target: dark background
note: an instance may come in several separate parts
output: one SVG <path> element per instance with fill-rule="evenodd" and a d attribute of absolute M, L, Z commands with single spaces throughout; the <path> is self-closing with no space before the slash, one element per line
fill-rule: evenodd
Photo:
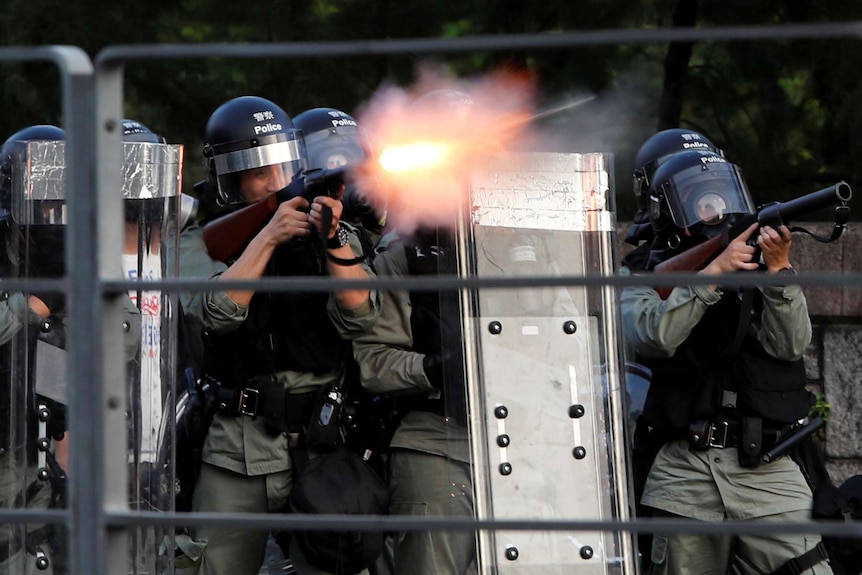
<path fill-rule="evenodd" d="M 786 200 L 844 179 L 857 188 L 862 150 L 857 136 L 862 128 L 862 43 L 857 38 L 680 44 L 628 44 L 520 52 L 466 53 L 436 58 L 461 77 L 482 74 L 504 63 L 530 68 L 538 76 L 542 105 L 550 105 L 582 94 L 596 94 L 594 101 L 543 120 L 543 125 L 565 141 L 555 151 L 614 153 L 619 220 L 631 219 L 634 208 L 630 179 L 634 155 L 642 142 L 658 129 L 681 126 L 700 130 L 742 168 L 756 202 Z M 437 0 L 325 0 L 306 1 L 152 0 L 147 2 L 4 0 L 0 18 L 0 44 L 7 46 L 77 45 L 95 59 L 101 49 L 116 44 L 283 42 L 442 37 L 591 30 L 791 24 L 862 20 L 862 3 L 841 1 L 691 0 L 465 0 L 450 3 Z M 203 175 L 200 150 L 203 128 L 210 113 L 225 100 L 243 94 L 257 94 L 278 102 L 291 116 L 320 105 L 354 112 L 385 80 L 407 86 L 413 79 L 419 56 L 406 54 L 396 56 L 292 59 L 197 59 L 129 62 L 125 70 L 125 114 L 164 135 L 170 143 L 186 144 L 185 192 Z M 33 123 L 61 123 L 59 74 L 52 64 L 0 64 L 0 140 Z"/>

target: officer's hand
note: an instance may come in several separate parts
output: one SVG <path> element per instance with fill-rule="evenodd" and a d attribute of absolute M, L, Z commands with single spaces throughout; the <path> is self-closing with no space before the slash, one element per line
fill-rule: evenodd
<path fill-rule="evenodd" d="M 748 245 L 748 241 L 759 225 L 755 222 L 744 232 L 732 240 L 724 250 L 704 268 L 703 274 L 716 275 L 741 270 L 756 270 L 758 267 L 758 263 L 753 261 L 756 250 L 754 246 Z"/>
<path fill-rule="evenodd" d="M 309 215 L 309 220 L 321 236 L 324 230 L 327 232 L 326 240 L 335 236 L 343 210 L 343 206 L 340 200 L 326 196 L 317 196 L 312 203 Z M 327 211 L 325 207 L 331 208 Z"/>
<path fill-rule="evenodd" d="M 790 267 L 789 256 L 792 240 L 790 230 L 783 224 L 777 231 L 768 225 L 761 228 L 757 242 L 762 252 L 764 261 L 770 273 L 774 273 L 782 269 Z"/>
<path fill-rule="evenodd" d="M 309 207 L 308 201 L 301 197 L 295 197 L 288 201 L 280 203 L 270 220 L 261 232 L 277 245 L 285 243 L 293 239 L 308 236 L 311 228 L 308 211 Z"/>
<path fill-rule="evenodd" d="M 432 386 L 437 389 L 442 389 L 444 377 L 443 372 L 444 361 L 442 356 L 439 352 L 432 354 L 426 354 L 423 358 L 423 369 L 427 378 Z"/>

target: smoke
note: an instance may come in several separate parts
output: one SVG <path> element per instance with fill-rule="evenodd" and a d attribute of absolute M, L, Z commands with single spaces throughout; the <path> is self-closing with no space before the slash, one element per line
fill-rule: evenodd
<path fill-rule="evenodd" d="M 522 148 L 535 138 L 529 122 L 534 115 L 535 81 L 529 74 L 504 68 L 485 75 L 467 79 L 457 79 L 440 67 L 423 63 L 418 69 L 417 80 L 413 86 L 383 85 L 357 112 L 357 121 L 367 133 L 369 158 L 356 175 L 358 189 L 379 209 L 386 205 L 389 221 L 402 232 L 408 233 L 421 226 L 450 226 L 469 199 L 470 173 L 490 158 L 515 147 Z"/>

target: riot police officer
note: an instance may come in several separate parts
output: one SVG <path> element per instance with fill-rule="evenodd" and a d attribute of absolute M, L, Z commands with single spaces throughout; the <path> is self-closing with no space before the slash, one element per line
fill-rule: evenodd
<path fill-rule="evenodd" d="M 203 463 L 193 496 L 192 510 L 212 512 L 271 512 L 283 509 L 292 484 L 290 450 L 298 446 L 321 387 L 340 381 L 350 345 L 343 339 L 367 327 L 375 318 L 374 294 L 366 289 L 348 289 L 330 293 L 268 293 L 251 290 L 218 289 L 218 281 L 280 276 L 330 276 L 340 278 L 368 278 L 371 270 L 361 263 L 358 239 L 338 221 L 343 210 L 339 197 L 297 197 L 278 203 L 265 225 L 252 234 L 242 252 L 223 261 L 212 260 L 201 227 L 191 226 L 181 233 L 181 275 L 215 280 L 213 289 L 186 297 L 182 308 L 204 325 L 204 372 L 220 389 L 219 411 L 214 415 L 203 446 Z M 208 194 L 230 210 L 267 200 L 302 174 L 308 163 L 302 136 L 286 113 L 274 102 L 258 96 L 243 96 L 229 100 L 213 112 L 206 126 L 204 152 L 209 174 Z M 213 574 L 256 574 L 264 558 L 267 531 L 202 528 L 192 534 L 203 547 L 199 572 Z M 298 546 L 291 545 L 290 558 L 300 574 L 320 572 L 307 563 Z"/>
<path fill-rule="evenodd" d="M 360 367 L 363 385 L 372 392 L 391 395 L 397 424 L 390 444 L 389 481 L 392 492 L 390 514 L 473 517 L 474 511 L 472 472 L 467 433 L 467 409 L 458 293 L 452 290 L 438 292 L 397 290 L 385 293 L 379 320 L 371 331 L 354 339 L 354 355 Z M 392 195 L 387 214 L 388 229 L 377 248 L 373 264 L 376 274 L 394 277 L 456 275 L 454 218 L 451 226 L 404 229 L 405 200 Z M 475 537 L 467 532 L 434 530 L 426 532 L 413 531 L 395 534 L 394 560 L 396 573 L 434 574 L 439 573 L 464 574 L 476 557 Z M 425 105 L 450 109 L 453 116 L 473 104 L 469 95 L 452 89 L 428 93 L 414 102 L 420 113 Z"/>
<path fill-rule="evenodd" d="M 621 298 L 624 333 L 639 362 L 652 369 L 652 381 L 638 428 L 639 442 L 655 444 L 657 453 L 646 480 L 641 501 L 659 516 L 678 516 L 709 521 L 752 519 L 763 521 L 801 521 L 808 518 L 813 497 L 799 466 L 787 455 L 765 464 L 760 456 L 809 413 L 810 399 L 801 358 L 812 335 L 804 292 L 792 283 L 795 272 L 790 263 L 791 232 L 784 225 L 778 229 L 752 224 L 699 272 L 716 280 L 712 285 L 675 287 L 665 301 L 653 287 L 626 287 Z M 655 235 L 646 258 L 627 259 L 628 272 L 648 273 L 661 262 L 723 232 L 741 216 L 753 213 L 754 207 L 738 167 L 709 151 L 686 151 L 671 156 L 656 169 L 649 186 L 650 222 Z M 815 546 L 819 538 L 795 534 L 708 536 L 679 533 L 654 535 L 650 556 L 656 573 L 701 574 L 735 572 L 769 573 Z M 757 288 L 731 289 L 722 287 L 721 274 L 758 271 L 767 274 L 776 284 Z M 829 568 L 822 564 L 805 573 L 827 573 Z"/>
<path fill-rule="evenodd" d="M 66 378 L 66 294 L 46 291 L 37 293 L 1 293 L 0 298 L 0 393 L 3 415 L 0 472 L 4 505 L 34 508 L 62 507 L 65 503 L 65 481 L 70 440 L 66 429 L 65 412 L 69 390 Z M 9 136 L 1 151 L 0 207 L 3 249 L 0 258 L 2 277 L 56 279 L 65 275 L 64 238 L 66 220 L 64 131 L 56 126 L 36 124 Z M 4 525 L 0 539 L 0 573 L 64 572 L 65 538 L 61 527 L 29 524 L 25 526 Z M 124 340 L 127 357 L 134 356 L 140 338 L 140 326 L 137 312 L 129 304 Z"/>
<path fill-rule="evenodd" d="M 320 107 L 304 111 L 293 118 L 295 126 L 303 131 L 308 157 L 309 167 L 313 169 L 361 169 L 367 158 L 363 132 L 354 117 L 338 109 L 325 107 Z M 385 221 L 386 212 L 385 203 L 379 198 L 372 200 L 365 191 L 359 189 L 354 179 L 348 174 L 342 199 L 344 210 L 341 219 L 357 227 L 365 249 L 368 254 L 380 238 Z"/>

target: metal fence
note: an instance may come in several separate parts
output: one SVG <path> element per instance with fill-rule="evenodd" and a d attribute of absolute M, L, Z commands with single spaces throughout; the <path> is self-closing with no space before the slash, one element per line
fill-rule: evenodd
<path fill-rule="evenodd" d="M 510 521 L 392 517 L 297 516 L 279 515 L 129 512 L 126 470 L 124 463 L 127 449 L 123 363 L 112 359 L 122 356 L 120 333 L 121 294 L 141 287 L 141 282 L 124 281 L 113 264 L 121 258 L 121 198 L 113 191 L 121 187 L 121 173 L 114 167 L 122 163 L 123 75 L 125 65 L 140 60 L 230 58 L 344 58 L 409 54 L 444 54 L 510 50 L 544 51 L 583 46 L 644 43 L 862 38 L 862 23 L 852 23 L 694 29 L 616 30 L 458 38 L 255 44 L 140 45 L 107 47 L 93 61 L 80 48 L 65 46 L 0 48 L 0 62 L 51 62 L 58 67 L 62 80 L 63 127 L 67 130 L 67 183 L 69 190 L 69 224 L 67 228 L 67 277 L 62 280 L 4 280 L 8 290 L 41 288 L 66 292 L 70 302 L 69 379 L 75 385 L 70 395 L 69 424 L 74 434 L 67 509 L 44 511 L 0 509 L 0 523 L 40 521 L 68 526 L 70 574 L 103 574 L 123 572 L 128 558 L 128 528 L 133 525 L 231 525 L 236 527 L 326 529 L 334 523 L 362 530 L 588 530 L 640 532 L 685 530 L 690 533 L 739 533 L 812 532 L 862 536 L 862 525 L 826 524 L 775 525 L 647 520 L 624 522 L 580 521 Z M 529 287 L 548 285 L 598 286 L 657 285 L 643 278 L 570 276 L 508 279 L 448 279 L 341 281 L 338 287 L 375 287 L 379 289 Z M 333 290 L 334 280 L 275 280 L 264 281 L 270 291 Z M 837 277 L 826 274 L 799 275 L 800 285 L 862 285 L 860 273 Z M 185 291 L 206 289 L 208 284 L 202 281 L 165 280 L 144 284 L 146 290 Z M 705 279 L 690 274 L 661 279 L 661 284 L 706 284 Z M 259 282 L 239 281 L 221 283 L 224 289 L 260 287 Z M 734 278 L 727 283 L 734 285 L 762 285 L 756 278 Z"/>

